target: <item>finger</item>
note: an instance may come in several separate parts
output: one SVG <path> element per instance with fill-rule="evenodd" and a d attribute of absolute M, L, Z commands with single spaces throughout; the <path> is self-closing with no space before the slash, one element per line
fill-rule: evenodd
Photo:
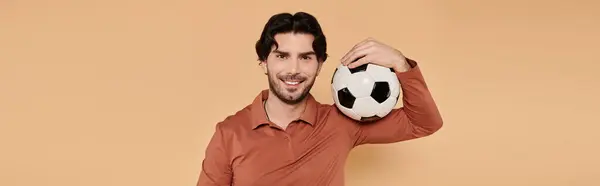
<path fill-rule="evenodd" d="M 371 42 L 366 42 L 358 46 L 348 53 L 342 61 L 342 64 L 347 65 L 353 62 L 360 57 L 361 57 L 368 54 L 364 52 L 368 52 L 372 50 L 369 49 L 371 48 L 375 45 Z"/>
<path fill-rule="evenodd" d="M 355 62 L 350 63 L 347 67 L 351 69 L 354 68 L 358 67 L 365 64 L 370 63 L 373 57 L 370 55 L 357 59 Z"/>
<path fill-rule="evenodd" d="M 341 59 L 341 61 L 346 61 L 350 53 L 356 50 L 356 49 L 361 47 L 367 43 L 372 39 L 368 38 L 366 39 L 365 39 L 354 45 Z"/>
<path fill-rule="evenodd" d="M 369 38 L 364 39 L 355 45 L 351 50 L 354 50 L 361 47 L 362 46 L 367 45 L 365 44 L 372 43 L 374 40 L 372 38 L 368 37 Z"/>
<path fill-rule="evenodd" d="M 357 48 L 350 53 L 348 55 L 344 61 L 342 61 L 342 64 L 346 65 L 350 64 L 354 62 L 359 58 L 366 56 L 373 52 L 375 46 L 371 44 L 366 44 L 362 46 L 361 46 L 358 48 Z"/>
<path fill-rule="evenodd" d="M 373 46 L 361 46 L 361 47 L 356 49 L 351 52 L 343 63 L 346 65 L 350 64 L 354 62 L 360 58 L 364 57 L 371 54 L 373 50 Z"/>
<path fill-rule="evenodd" d="M 349 54 L 358 48 L 359 48 L 373 41 L 373 39 L 369 37 L 369 38 L 363 40 L 353 46 L 341 59 L 341 61 L 346 61 L 348 56 L 348 54 Z"/>

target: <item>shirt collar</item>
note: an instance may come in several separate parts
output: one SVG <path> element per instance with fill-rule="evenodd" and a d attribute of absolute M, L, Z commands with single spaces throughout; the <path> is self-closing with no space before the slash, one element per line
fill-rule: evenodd
<path fill-rule="evenodd" d="M 261 91 L 255 98 L 251 105 L 252 129 L 254 129 L 264 124 L 269 125 L 273 124 L 267 119 L 267 114 L 266 114 L 264 105 L 264 101 L 268 99 L 269 94 L 269 90 L 267 89 Z M 303 113 L 298 120 L 300 120 L 314 126 L 317 120 L 318 107 L 318 103 L 313 96 L 309 93 L 306 98 L 307 100 L 307 105 Z"/>

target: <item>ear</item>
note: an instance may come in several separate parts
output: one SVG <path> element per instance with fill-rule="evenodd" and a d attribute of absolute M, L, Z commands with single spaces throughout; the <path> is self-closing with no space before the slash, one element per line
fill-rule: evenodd
<path fill-rule="evenodd" d="M 260 65 L 265 75 L 266 74 L 268 73 L 267 65 L 266 61 L 260 61 L 259 65 Z"/>

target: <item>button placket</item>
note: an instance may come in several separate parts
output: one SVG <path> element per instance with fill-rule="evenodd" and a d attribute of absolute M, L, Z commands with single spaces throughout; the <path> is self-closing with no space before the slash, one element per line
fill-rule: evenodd
<path fill-rule="evenodd" d="M 289 129 L 288 127 L 288 131 L 283 131 L 283 140 L 287 143 L 287 147 L 288 161 L 292 162 L 295 161 L 295 152 L 292 139 L 291 137 L 292 137 L 289 131 Z"/>

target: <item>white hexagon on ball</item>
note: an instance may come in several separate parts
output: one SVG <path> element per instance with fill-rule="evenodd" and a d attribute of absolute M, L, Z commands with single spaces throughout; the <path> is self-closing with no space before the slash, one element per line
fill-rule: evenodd
<path fill-rule="evenodd" d="M 395 73 L 392 69 L 373 64 L 368 63 L 352 69 L 341 64 L 336 68 L 331 81 L 331 89 L 334 102 L 337 108 L 349 118 L 362 122 L 374 121 L 382 118 L 388 115 L 394 108 L 398 102 L 402 93 L 400 84 Z"/>

